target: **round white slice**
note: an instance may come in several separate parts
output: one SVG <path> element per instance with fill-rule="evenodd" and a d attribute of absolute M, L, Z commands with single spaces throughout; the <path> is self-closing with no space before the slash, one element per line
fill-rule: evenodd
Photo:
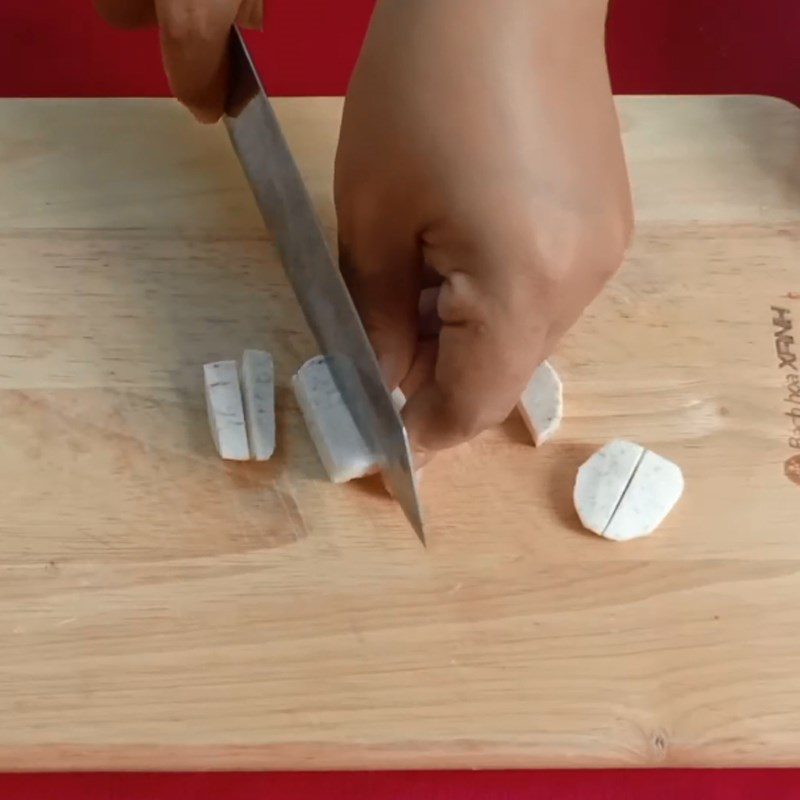
<path fill-rule="evenodd" d="M 648 535 L 658 527 L 680 498 L 684 487 L 683 475 L 677 465 L 637 444 L 621 440 L 615 440 L 590 457 L 579 469 L 574 490 L 574 504 L 584 527 L 608 539 L 624 541 Z"/>
<path fill-rule="evenodd" d="M 556 371 L 548 361 L 544 361 L 537 369 L 521 396 L 517 405 L 522 417 L 532 436 L 537 447 L 542 445 L 554 435 L 560 425 L 563 413 L 563 390 L 562 383 Z"/>

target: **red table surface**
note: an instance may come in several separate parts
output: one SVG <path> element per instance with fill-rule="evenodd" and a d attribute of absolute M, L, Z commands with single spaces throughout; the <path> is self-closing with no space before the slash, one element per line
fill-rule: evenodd
<path fill-rule="evenodd" d="M 0 798 L 124 800 L 128 798 L 214 800 L 301 797 L 305 800 L 431 798 L 446 800 L 514 800 L 531 797 L 570 800 L 625 798 L 656 800 L 679 797 L 727 800 L 763 797 L 773 800 L 800 797 L 800 771 L 612 771 L 377 773 L 0 775 Z M 621 93 L 753 93 L 777 95 L 800 104 L 800 0 L 613 0 L 608 39 L 614 89 Z M 0 96 L 161 96 L 167 91 L 159 59 L 157 39 L 152 30 L 133 34 L 108 30 L 95 16 L 87 0 L 0 0 Z M 264 34 L 252 36 L 252 48 L 270 90 L 277 95 L 330 95 L 343 94 L 374 0 L 268 0 Z"/>
<path fill-rule="evenodd" d="M 794 770 L 660 771 L 559 771 L 525 772 L 285 773 L 261 774 L 72 774 L 0 776 L 0 797 L 6 800 L 77 800 L 84 797 L 93 800 L 283 800 L 477 800 L 622 800 L 755 800 L 795 800 L 800 794 L 800 772 Z"/>

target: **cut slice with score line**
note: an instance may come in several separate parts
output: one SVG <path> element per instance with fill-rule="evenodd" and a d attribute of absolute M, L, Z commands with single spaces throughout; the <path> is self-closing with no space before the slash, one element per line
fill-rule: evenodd
<path fill-rule="evenodd" d="M 587 460 L 578 471 L 574 491 L 574 505 L 584 527 L 605 538 L 617 541 L 624 541 L 649 535 L 660 525 L 681 497 L 684 487 L 684 479 L 680 468 L 672 462 L 634 443 L 622 440 L 616 440 L 607 444 Z"/>
<path fill-rule="evenodd" d="M 241 367 L 241 376 L 243 403 L 250 452 L 253 459 L 259 461 L 269 460 L 274 453 L 275 445 L 275 402 L 274 367 L 271 355 L 265 351 L 248 349 L 244 351 Z"/>
<path fill-rule="evenodd" d="M 250 456 L 237 363 L 230 360 L 204 364 L 204 379 L 207 410 L 210 427 L 215 446 L 222 459 L 242 461 L 249 460 Z"/>

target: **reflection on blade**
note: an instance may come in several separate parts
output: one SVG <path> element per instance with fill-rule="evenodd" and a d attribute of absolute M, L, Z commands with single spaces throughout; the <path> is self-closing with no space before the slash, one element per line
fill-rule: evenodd
<path fill-rule="evenodd" d="M 424 545 L 424 527 L 406 431 L 382 380 L 376 359 L 345 284 L 331 254 L 321 225 L 273 110 L 260 82 L 239 31 L 234 29 L 231 39 L 231 81 L 225 119 L 227 129 L 263 217 L 274 234 L 284 267 L 311 330 L 324 354 L 333 357 L 332 370 L 334 379 L 364 438 L 380 456 L 387 483 Z"/>

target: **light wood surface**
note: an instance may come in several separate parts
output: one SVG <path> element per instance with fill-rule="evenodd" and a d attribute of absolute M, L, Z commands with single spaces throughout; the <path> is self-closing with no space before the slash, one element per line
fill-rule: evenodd
<path fill-rule="evenodd" d="M 337 487 L 326 482 L 289 389 L 290 374 L 315 350 L 222 130 L 196 126 L 180 108 L 166 101 L 3 101 L 0 118 L 0 769 L 454 767 L 797 764 L 800 759 L 800 490 L 783 471 L 790 450 L 786 374 L 778 368 L 771 306 L 787 308 L 800 331 L 800 113 L 783 102 L 762 98 L 621 99 L 620 103 L 639 219 L 637 239 L 624 269 L 554 358 L 565 382 L 566 420 L 556 440 L 537 452 L 517 418 L 430 465 L 422 486 L 430 521 L 429 549 L 422 549 L 395 506 L 371 482 Z M 613 437 L 628 437 L 680 463 L 687 478 L 687 494 L 663 527 L 649 539 L 618 545 L 581 532 L 570 501 L 576 467 L 596 448 Z M 278 455 L 267 465 L 222 463 L 215 455 L 205 417 L 201 364 L 238 355 L 249 346 L 273 351 L 278 375 Z M 331 176 L 340 101 L 286 100 L 277 107 L 319 208 L 332 232 Z"/>

